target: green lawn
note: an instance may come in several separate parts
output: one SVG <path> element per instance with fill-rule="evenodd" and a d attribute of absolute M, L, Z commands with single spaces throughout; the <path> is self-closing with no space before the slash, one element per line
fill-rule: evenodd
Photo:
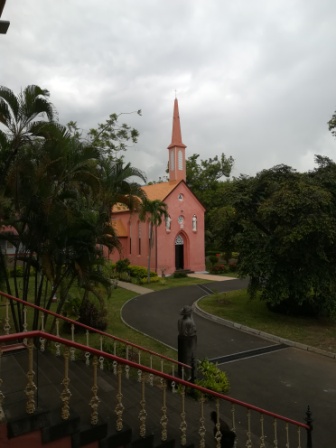
<path fill-rule="evenodd" d="M 336 323 L 325 319 L 297 318 L 273 313 L 268 310 L 265 303 L 258 299 L 252 300 L 248 298 L 246 290 L 227 293 L 219 293 L 203 298 L 199 303 L 200 307 L 210 313 L 241 324 L 288 339 L 319 348 L 327 351 L 336 352 Z M 105 299 L 108 312 L 108 325 L 107 332 L 121 338 L 176 359 L 177 353 L 162 344 L 131 329 L 122 322 L 120 315 L 122 306 L 129 300 L 138 294 L 119 287 L 112 291 L 111 298 Z M 209 283 L 209 280 L 204 280 L 193 278 L 181 278 L 177 279 L 170 277 L 163 279 L 158 283 L 154 283 L 144 286 L 156 291 L 164 289 L 203 283 Z M 90 343 L 94 342 L 93 338 Z"/>
<path fill-rule="evenodd" d="M 147 284 L 147 283 L 140 286 L 151 289 L 155 291 L 159 291 L 164 289 L 168 289 L 176 287 L 184 286 L 188 286 L 196 284 L 201 284 L 208 283 L 211 281 L 189 277 L 181 278 L 165 277 L 167 278 L 160 278 L 159 282 Z"/>
<path fill-rule="evenodd" d="M 113 290 L 111 297 L 107 300 L 108 318 L 108 327 L 105 331 L 120 338 L 124 339 L 151 350 L 174 359 L 177 359 L 177 352 L 149 337 L 145 336 L 138 332 L 133 330 L 123 323 L 121 316 L 121 310 L 123 305 L 129 300 L 137 295 L 136 293 L 120 288 Z"/>
<path fill-rule="evenodd" d="M 302 318 L 282 315 L 269 311 L 265 303 L 258 299 L 250 300 L 245 289 L 228 293 L 219 293 L 203 298 L 199 303 L 200 308 L 210 313 L 228 320 L 232 321 L 272 334 L 291 340 L 336 353 L 336 323 L 326 319 Z"/>

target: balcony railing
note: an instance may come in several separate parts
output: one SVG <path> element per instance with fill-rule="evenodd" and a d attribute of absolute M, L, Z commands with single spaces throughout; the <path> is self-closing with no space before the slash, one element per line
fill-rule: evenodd
<path fill-rule="evenodd" d="M 206 440 L 210 438 L 217 448 L 221 446 L 220 424 L 219 419 L 223 414 L 230 415 L 230 426 L 237 435 L 235 447 L 280 448 L 278 447 L 312 448 L 310 410 L 307 411 L 306 423 L 299 422 L 222 394 L 214 392 L 187 381 L 183 374 L 181 379 L 176 376 L 179 363 L 175 360 L 146 349 L 138 345 L 84 325 L 65 317 L 4 293 L 0 292 L 4 300 L 2 307 L 2 324 L 5 332 L 0 337 L 0 388 L 4 380 L 1 376 L 1 357 L 8 343 L 22 341 L 28 353 L 26 370 L 27 384 L 22 392 L 26 397 L 26 412 L 30 414 L 36 412 L 36 398 L 38 394 L 33 363 L 34 351 L 45 352 L 47 345 L 56 356 L 64 358 L 64 374 L 60 381 L 63 388 L 60 394 L 61 418 L 67 420 L 71 414 L 71 389 L 69 375 L 71 364 L 80 353 L 86 364 L 92 371 L 91 397 L 87 400 L 91 409 L 90 421 L 93 426 L 99 422 L 99 392 L 97 379 L 99 375 L 109 365 L 112 370 L 111 379 L 115 393 L 114 402 L 115 425 L 116 431 L 121 431 L 137 399 L 139 406 L 139 437 L 146 437 L 148 415 L 154 412 L 161 435 L 161 440 L 165 441 L 169 435 L 169 412 L 173 411 L 179 420 L 178 424 L 180 444 L 184 446 L 195 441 L 195 430 L 198 435 L 197 446 L 203 448 L 207 446 Z M 11 333 L 10 301 L 19 303 L 22 308 L 22 333 Z M 28 311 L 36 309 L 40 314 L 40 330 L 29 331 Z M 124 402 L 124 392 L 129 386 L 127 382 L 135 379 L 138 386 L 137 394 L 132 395 L 132 404 Z M 161 401 L 158 409 L 154 411 L 154 406 L 149 397 L 148 388 L 154 389 L 161 394 Z M 55 334 L 49 333 L 44 323 L 46 314 L 56 318 Z M 60 324 L 63 320 L 71 326 L 71 333 L 69 339 L 60 336 Z M 209 420 L 209 410 L 216 410 L 218 418 L 215 431 Z M 79 326 L 85 330 L 85 343 L 78 342 L 76 330 Z M 6 398 L 0 389 L 0 416 L 4 415 L 2 407 L 6 405 Z M 99 345 L 95 347 L 89 342 L 93 332 L 99 335 Z M 104 340 L 112 341 L 113 350 L 109 352 L 103 349 Z M 183 364 L 183 372 L 191 367 Z M 198 400 L 189 397 L 197 396 Z"/>
<path fill-rule="evenodd" d="M 60 337 L 62 323 L 67 323 L 70 328 L 69 339 L 73 342 L 80 342 L 87 347 L 93 347 L 98 348 L 103 352 L 109 352 L 129 360 L 136 361 L 151 368 L 155 367 L 157 369 L 170 374 L 174 376 L 177 371 L 182 371 L 182 378 L 186 372 L 190 372 L 191 367 L 176 360 L 158 353 L 126 340 L 120 338 L 103 331 L 98 330 L 69 318 L 38 306 L 0 291 L 0 296 L 4 300 L 0 304 L 4 309 L 0 323 L 4 334 L 9 335 L 13 327 L 11 316 L 11 301 L 21 306 L 20 310 L 22 325 L 20 330 L 24 332 L 31 330 L 29 322 L 33 321 L 32 315 L 30 318 L 29 313 L 34 313 L 35 309 L 39 313 L 40 319 L 39 329 L 43 332 L 48 333 L 54 327 L 53 334 Z M 76 349 L 72 346 L 70 350 L 70 359 L 75 361 L 76 353 Z M 55 325 L 46 325 L 48 315 L 55 320 Z M 41 338 L 41 351 L 45 349 L 46 338 Z M 85 355 L 87 364 L 90 364 L 90 352 L 86 351 Z M 62 337 L 67 338 L 66 334 L 62 331 Z M 85 334 L 84 343 L 81 337 L 83 333 Z M 56 355 L 59 349 L 56 345 Z"/>

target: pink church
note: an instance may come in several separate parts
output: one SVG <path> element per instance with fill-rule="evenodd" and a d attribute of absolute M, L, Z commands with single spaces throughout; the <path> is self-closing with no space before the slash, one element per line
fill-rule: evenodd
<path fill-rule="evenodd" d="M 166 203 L 169 215 L 168 219 L 154 230 L 154 244 L 151 251 L 151 269 L 159 275 L 169 275 L 179 270 L 189 270 L 195 272 L 201 272 L 205 270 L 204 229 L 204 208 L 186 184 L 186 146 L 182 141 L 180 120 L 177 98 L 174 102 L 172 133 L 172 140 L 168 147 L 169 169 L 169 181 L 142 187 L 149 200 L 158 199 Z M 113 261 L 123 258 L 128 258 L 132 264 L 147 267 L 148 257 L 149 225 L 139 220 L 138 212 L 131 212 L 123 206 L 117 206 L 113 208 L 112 223 L 115 228 L 121 244 L 121 251 L 114 250 L 109 258 Z"/>

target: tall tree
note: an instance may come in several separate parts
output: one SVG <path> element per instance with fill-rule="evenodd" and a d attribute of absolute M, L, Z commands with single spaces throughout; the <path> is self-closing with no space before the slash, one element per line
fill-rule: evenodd
<path fill-rule="evenodd" d="M 262 298 L 272 307 L 291 313 L 333 314 L 336 309 L 335 293 L 336 289 L 336 211 L 333 193 L 320 182 L 318 170 L 313 173 L 299 173 L 287 166 L 281 165 L 259 173 L 254 177 L 243 177 L 236 181 L 232 197 L 232 204 L 235 210 L 234 218 L 236 222 L 236 246 L 239 252 L 239 271 L 242 276 L 248 276 L 250 280 L 249 288 L 252 298 L 259 290 Z"/>
<path fill-rule="evenodd" d="M 16 156 L 19 150 L 23 145 L 31 143 L 34 138 L 35 133 L 41 124 L 40 118 L 46 116 L 49 121 L 53 121 L 56 113 L 53 105 L 48 99 L 50 92 L 35 85 L 29 85 L 16 96 L 11 89 L 0 85 L 0 123 L 6 127 L 10 136 L 10 144 L 6 151 L 2 151 L 2 165 L 0 169 L 1 178 L 3 177 Z M 0 135 L 5 133 L 0 130 Z"/>
<path fill-rule="evenodd" d="M 151 257 L 151 253 L 153 245 L 154 238 L 154 229 L 161 225 L 163 219 L 166 219 L 168 216 L 167 205 L 163 201 L 159 200 L 149 200 L 148 198 L 144 198 L 140 206 L 139 219 L 143 222 L 147 222 L 149 226 L 148 258 L 147 282 L 150 283 L 150 273 Z"/>
<path fill-rule="evenodd" d="M 24 299 L 33 299 L 35 304 L 50 307 L 52 298 L 57 290 L 59 312 L 70 288 L 75 282 L 84 292 L 85 298 L 89 292 L 101 300 L 96 284 L 109 285 L 108 279 L 104 277 L 103 270 L 99 268 L 103 262 L 102 245 L 109 250 L 117 246 L 118 240 L 110 223 L 110 211 L 114 201 L 129 201 L 142 190 L 132 176 L 137 176 L 144 180 L 144 175 L 129 164 L 124 165 L 121 157 L 112 155 L 112 148 L 108 155 L 102 146 L 91 139 L 82 139 L 74 121 L 68 129 L 52 121 L 38 121 L 39 115 L 45 113 L 50 120 L 54 118 L 55 112 L 52 106 L 45 98 L 48 92 L 36 86 L 29 86 L 16 97 L 9 89 L 1 88 L 0 118 L 2 123 L 7 126 L 7 132 L 0 131 L 0 160 L 4 175 L 1 179 L 0 198 L 0 223 L 10 227 L 12 231 L 0 233 L 0 240 L 11 242 L 16 248 L 14 259 L 14 274 L 19 263 L 24 270 L 19 289 L 18 278 L 14 276 L 14 291 L 9 281 L 5 282 L 8 292 Z M 113 135 L 113 122 L 109 123 L 108 134 L 103 138 L 112 145 L 114 137 L 118 148 L 130 139 L 134 141 L 137 135 L 125 125 Z M 0 272 L 7 278 L 6 258 L 0 249 Z M 22 311 L 20 307 L 12 312 L 18 328 L 21 327 Z M 36 327 L 38 322 L 36 313 L 34 321 Z"/>
<path fill-rule="evenodd" d="M 332 134 L 332 135 L 336 137 L 336 110 L 331 118 L 328 123 L 328 127 Z"/>
<path fill-rule="evenodd" d="M 234 161 L 232 157 L 225 156 L 225 154 L 204 160 L 199 160 L 199 154 L 194 154 L 188 158 L 186 165 L 187 177 L 186 182 L 196 196 L 204 206 L 207 212 L 205 216 L 205 238 L 206 250 L 212 249 L 219 250 L 231 250 L 228 244 L 224 239 L 222 230 L 228 227 L 228 217 L 226 207 L 228 206 L 227 195 L 227 191 L 230 186 L 229 178 Z"/>
<path fill-rule="evenodd" d="M 100 158 L 99 162 L 99 166 L 101 186 L 101 194 L 98 199 L 101 204 L 101 211 L 105 213 L 109 221 L 111 218 L 112 208 L 117 202 L 122 203 L 129 207 L 131 211 L 138 204 L 138 198 L 145 198 L 144 193 L 139 183 L 139 180 L 146 182 L 146 176 L 142 171 L 134 167 L 132 167 L 130 163 L 125 164 L 123 159 L 117 159 L 115 160 L 110 157 L 106 158 Z"/>

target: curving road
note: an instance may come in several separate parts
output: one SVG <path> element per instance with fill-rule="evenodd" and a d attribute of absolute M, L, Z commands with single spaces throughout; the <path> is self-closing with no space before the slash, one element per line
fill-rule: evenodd
<path fill-rule="evenodd" d="M 315 421 L 313 437 L 314 448 L 333 448 L 336 444 L 336 430 L 333 426 L 336 404 L 336 363 L 335 359 L 288 346 L 284 347 L 257 336 L 248 334 L 194 314 L 198 337 L 197 354 L 198 358 L 218 359 L 224 356 L 223 363 L 218 366 L 227 372 L 231 385 L 231 396 L 296 420 L 303 421 L 307 404 L 311 407 Z M 141 332 L 177 349 L 177 324 L 180 309 L 185 305 L 192 305 L 196 300 L 205 295 L 204 286 L 214 291 L 231 291 L 246 287 L 246 281 L 236 279 L 227 281 L 171 289 L 139 296 L 126 303 L 122 311 L 122 317 L 127 324 Z M 227 356 L 238 354 L 228 362 Z M 270 345 L 279 350 L 270 351 Z"/>

